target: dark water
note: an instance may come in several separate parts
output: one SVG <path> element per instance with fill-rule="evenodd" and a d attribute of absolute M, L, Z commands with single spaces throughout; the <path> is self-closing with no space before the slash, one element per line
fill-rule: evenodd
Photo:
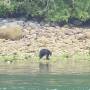
<path fill-rule="evenodd" d="M 71 63 L 66 63 L 62 62 L 57 64 L 53 64 L 45 63 L 47 64 L 39 63 L 33 63 L 31 64 L 32 63 L 23 64 L 19 65 L 21 64 L 10 64 L 12 65 L 4 64 L 0 65 L 0 90 L 90 90 L 90 73 L 89 71 L 90 62 L 85 62 L 81 61 L 81 62 L 76 62 L 72 65 Z M 81 65 L 79 64 L 81 63 Z M 67 66 L 68 65 L 70 66 Z"/>

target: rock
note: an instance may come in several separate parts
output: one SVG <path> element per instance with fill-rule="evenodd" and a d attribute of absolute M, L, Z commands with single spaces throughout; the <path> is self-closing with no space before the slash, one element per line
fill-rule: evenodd
<path fill-rule="evenodd" d="M 3 39 L 1 38 L 7 39 L 16 40 L 21 38 L 23 34 L 22 33 L 22 27 L 19 25 L 15 23 L 9 23 L 0 27 L 0 38 Z"/>
<path fill-rule="evenodd" d="M 39 42 L 44 44 L 49 43 L 49 41 L 45 36 L 41 36 L 43 37 L 39 38 L 38 42 L 39 40 Z"/>
<path fill-rule="evenodd" d="M 80 34 L 82 33 L 79 34 L 75 36 L 77 38 L 75 39 L 81 40 L 85 40 L 87 36 L 84 34 Z"/>
<path fill-rule="evenodd" d="M 90 39 L 90 31 L 86 31 L 88 32 L 85 32 L 86 38 L 89 39 Z"/>
<path fill-rule="evenodd" d="M 83 32 L 81 29 L 77 29 L 77 27 L 74 31 L 74 29 L 68 29 L 64 30 L 65 35 L 72 35 L 79 34 Z"/>
<path fill-rule="evenodd" d="M 82 21 L 77 18 L 69 18 L 68 22 L 70 26 L 78 26 L 82 25 Z"/>
<path fill-rule="evenodd" d="M 64 43 L 67 44 L 72 45 L 72 40 L 68 38 L 68 39 L 63 40 Z"/>
<path fill-rule="evenodd" d="M 25 22 L 23 24 L 23 21 L 11 20 L 11 21 L 9 20 L 8 22 L 4 20 L 2 21 L 1 19 L 0 26 L 0 38 L 4 38 L 2 39 L 0 39 L 0 44 L 1 50 L 0 48 L 0 53 L 5 55 L 16 52 L 25 53 L 29 53 L 29 55 L 33 57 L 33 56 L 38 54 L 38 50 L 41 48 L 47 48 L 53 51 L 53 55 L 58 56 L 63 54 L 64 53 L 72 55 L 75 53 L 79 52 L 79 51 L 83 53 L 82 51 L 87 52 L 84 50 L 90 51 L 86 48 L 90 47 L 90 29 L 80 28 L 72 27 L 74 28 L 62 27 L 57 27 L 45 26 L 41 26 L 37 23 L 35 21 L 35 23 L 31 21 Z M 24 35 L 25 36 L 21 39 L 20 38 Z M 10 40 L 5 40 L 7 39 L 12 39 Z M 24 54 L 20 57 L 22 58 Z M 17 40 L 18 39 L 19 39 L 21 40 Z M 16 41 L 13 41 L 14 40 Z"/>

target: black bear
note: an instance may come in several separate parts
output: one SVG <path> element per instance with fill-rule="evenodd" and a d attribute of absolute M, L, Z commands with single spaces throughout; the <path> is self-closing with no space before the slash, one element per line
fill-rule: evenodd
<path fill-rule="evenodd" d="M 40 59 L 44 57 L 45 55 L 46 57 L 46 59 L 49 60 L 49 56 L 53 55 L 52 54 L 52 52 L 50 50 L 46 49 L 41 49 L 39 53 L 39 57 Z"/>

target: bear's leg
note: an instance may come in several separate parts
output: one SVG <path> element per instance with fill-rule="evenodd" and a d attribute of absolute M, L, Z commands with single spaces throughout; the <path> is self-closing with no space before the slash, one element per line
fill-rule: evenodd
<path fill-rule="evenodd" d="M 49 55 L 46 55 L 46 59 L 49 60 Z"/>

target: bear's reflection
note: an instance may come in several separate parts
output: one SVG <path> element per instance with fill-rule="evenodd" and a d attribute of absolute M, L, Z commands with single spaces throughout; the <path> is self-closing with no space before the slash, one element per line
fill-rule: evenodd
<path fill-rule="evenodd" d="M 48 73 L 49 71 L 49 63 L 44 63 L 40 62 L 39 65 L 39 71 L 42 73 Z"/>

